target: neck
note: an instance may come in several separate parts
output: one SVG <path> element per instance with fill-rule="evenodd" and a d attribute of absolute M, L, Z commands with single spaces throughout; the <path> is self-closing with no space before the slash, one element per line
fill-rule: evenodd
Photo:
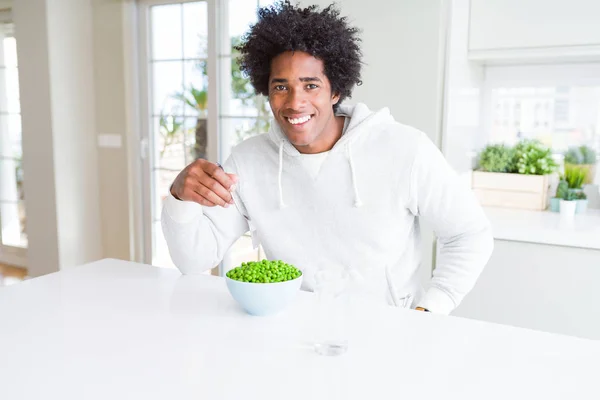
<path fill-rule="evenodd" d="M 333 115 L 326 127 L 315 141 L 305 146 L 294 146 L 301 154 L 315 154 L 325 152 L 331 150 L 335 144 L 341 137 L 345 120 L 345 116 L 337 116 Z"/>

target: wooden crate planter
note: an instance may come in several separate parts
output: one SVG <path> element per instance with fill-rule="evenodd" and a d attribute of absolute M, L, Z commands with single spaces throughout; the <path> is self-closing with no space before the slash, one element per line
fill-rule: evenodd
<path fill-rule="evenodd" d="M 487 206 L 524 209 L 533 210 L 542 210 L 546 209 L 548 203 L 549 175 L 527 175 L 503 173 L 494 173 L 477 171 L 473 171 L 472 176 L 472 189 L 483 206 Z"/>

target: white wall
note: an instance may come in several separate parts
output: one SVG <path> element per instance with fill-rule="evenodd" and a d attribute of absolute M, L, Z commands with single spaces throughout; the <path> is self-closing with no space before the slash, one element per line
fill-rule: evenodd
<path fill-rule="evenodd" d="M 95 260 L 103 256 L 99 207 L 98 172 L 94 130 L 95 125 L 92 44 L 92 19 L 90 0 L 32 0 L 13 4 L 20 72 L 20 91 L 22 111 L 25 187 L 29 239 L 28 258 L 29 273 L 34 276 Z"/>
<path fill-rule="evenodd" d="M 138 205 L 131 203 L 135 187 L 129 176 L 128 153 L 129 148 L 127 120 L 127 109 L 133 105 L 126 101 L 126 94 L 124 48 L 125 35 L 123 22 L 125 2 L 109 0 L 92 0 L 93 22 L 92 27 L 93 31 L 95 110 L 96 116 L 95 135 L 114 135 L 120 137 L 122 147 L 98 147 L 99 178 L 98 182 L 100 206 L 102 221 L 102 235 L 104 247 L 104 257 L 108 257 L 127 260 L 136 258 L 134 245 L 131 241 L 133 212 Z"/>
<path fill-rule="evenodd" d="M 364 102 L 372 109 L 388 107 L 398 121 L 415 127 L 425 132 L 438 144 L 440 135 L 442 106 L 440 99 L 443 81 L 443 64 L 445 45 L 446 0 L 406 0 L 390 2 L 382 0 L 366 3 L 360 0 L 346 0 L 338 3 L 342 14 L 349 16 L 350 23 L 362 29 L 361 38 L 365 64 L 362 71 L 363 85 L 355 88 L 353 98 L 346 101 L 351 103 Z M 330 4 L 330 0 L 303 1 L 325 7 Z"/>
<path fill-rule="evenodd" d="M 60 257 L 60 267 L 73 266 L 101 258 L 102 254 L 101 227 L 99 211 L 98 169 L 97 162 L 96 139 L 94 132 L 95 120 L 94 105 L 95 97 L 93 77 L 94 68 L 92 32 L 92 9 L 90 0 L 50 0 L 48 4 L 48 26 L 51 90 L 51 98 L 53 121 L 54 158 Z"/>

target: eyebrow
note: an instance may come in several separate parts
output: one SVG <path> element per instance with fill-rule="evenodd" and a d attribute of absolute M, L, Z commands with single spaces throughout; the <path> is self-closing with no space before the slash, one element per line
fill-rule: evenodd
<path fill-rule="evenodd" d="M 302 82 L 308 82 L 315 81 L 322 82 L 320 78 L 316 77 L 303 77 L 298 79 Z M 271 80 L 271 84 L 276 83 L 287 83 L 288 81 L 287 79 L 281 78 L 274 78 Z"/>

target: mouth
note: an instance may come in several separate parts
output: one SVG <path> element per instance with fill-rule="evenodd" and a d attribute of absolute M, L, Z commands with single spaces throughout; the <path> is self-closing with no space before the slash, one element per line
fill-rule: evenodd
<path fill-rule="evenodd" d="M 307 115 L 303 115 L 292 117 L 284 117 L 287 122 L 291 125 L 295 127 L 300 127 L 304 125 L 310 121 L 313 117 L 315 115 L 311 114 L 305 114 Z"/>

